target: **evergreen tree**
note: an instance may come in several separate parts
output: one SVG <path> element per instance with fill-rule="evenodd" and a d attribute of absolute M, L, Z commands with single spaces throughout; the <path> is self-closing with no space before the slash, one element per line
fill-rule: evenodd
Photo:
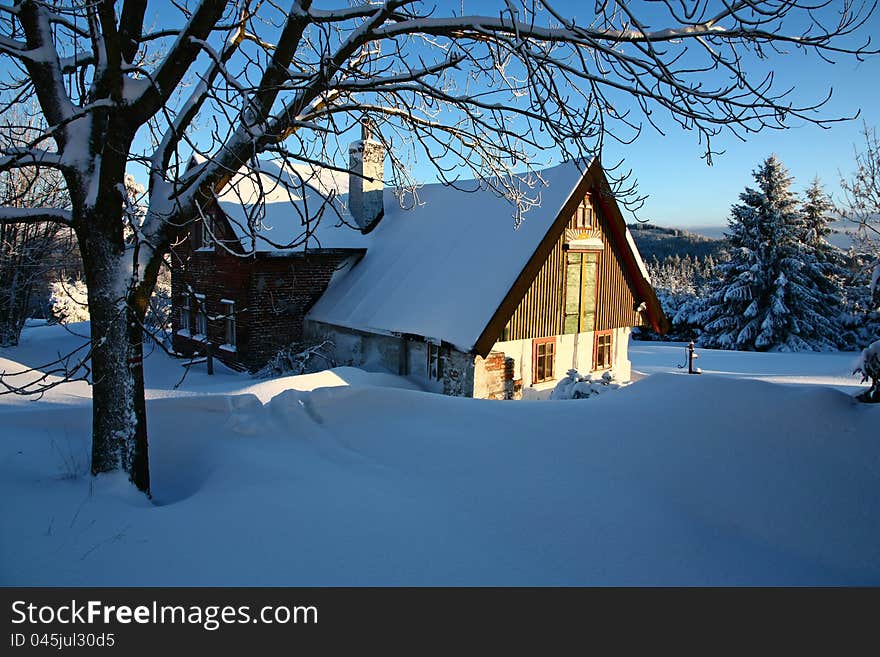
<path fill-rule="evenodd" d="M 727 349 L 797 351 L 835 349 L 838 330 L 836 320 L 829 317 L 824 305 L 825 299 L 816 281 L 822 271 L 814 251 L 804 245 L 805 219 L 791 190 L 792 179 L 780 161 L 772 154 L 753 173 L 758 189 L 747 188 L 740 196 L 741 203 L 732 207 L 728 234 L 731 259 L 717 267 L 720 277 L 712 287 L 698 318 L 705 328 L 699 342 L 704 346 Z"/>
<path fill-rule="evenodd" d="M 812 257 L 804 271 L 805 276 L 810 279 L 821 297 L 821 309 L 824 316 L 836 326 L 837 346 L 841 348 L 853 348 L 857 342 L 853 331 L 846 331 L 842 329 L 847 320 L 846 280 L 848 275 L 844 253 L 826 240 L 832 232 L 830 226 L 833 207 L 830 198 L 826 195 L 818 178 L 814 178 L 805 193 L 806 198 L 802 207 L 802 214 L 804 225 L 802 240 L 805 248 Z"/>

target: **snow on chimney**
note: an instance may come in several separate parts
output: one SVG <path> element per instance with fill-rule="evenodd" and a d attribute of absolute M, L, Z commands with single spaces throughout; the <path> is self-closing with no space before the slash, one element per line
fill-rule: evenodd
<path fill-rule="evenodd" d="M 349 195 L 349 211 L 362 232 L 368 232 L 381 220 L 384 214 L 383 196 L 384 184 L 384 170 L 385 146 L 372 138 L 373 124 L 368 118 L 361 123 L 361 139 L 352 143 L 349 148 L 350 166 Z"/>

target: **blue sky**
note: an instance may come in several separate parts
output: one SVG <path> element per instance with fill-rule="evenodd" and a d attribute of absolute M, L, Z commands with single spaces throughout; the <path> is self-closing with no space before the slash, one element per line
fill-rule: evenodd
<path fill-rule="evenodd" d="M 751 171 L 771 153 L 777 154 L 795 178 L 795 188 L 802 191 L 814 176 L 818 176 L 832 195 L 839 195 L 839 176 L 852 173 L 854 147 L 861 142 L 863 123 L 880 128 L 880 56 L 861 63 L 842 61 L 832 66 L 811 59 L 808 64 L 802 57 L 779 58 L 775 71 L 779 78 L 794 87 L 795 97 L 805 101 L 822 98 L 830 86 L 834 95 L 822 113 L 826 116 L 849 116 L 861 112 L 859 119 L 835 124 L 827 130 L 811 125 L 797 125 L 785 131 L 766 131 L 748 136 L 746 143 L 727 135 L 715 140 L 715 147 L 726 151 L 723 155 L 715 157 L 713 166 L 707 166 L 694 134 L 672 128 L 665 137 L 652 130 L 646 130 L 634 145 L 607 151 L 606 162 L 623 157 L 638 179 L 640 192 L 650 196 L 638 216 L 659 224 L 680 226 L 725 225 L 731 206 L 745 186 L 753 184 Z M 872 20 L 880 29 L 880 19 L 876 17 Z"/>

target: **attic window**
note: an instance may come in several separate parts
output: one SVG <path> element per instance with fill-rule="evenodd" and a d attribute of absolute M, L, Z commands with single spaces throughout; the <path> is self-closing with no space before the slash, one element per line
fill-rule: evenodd
<path fill-rule="evenodd" d="M 593 210 L 590 203 L 589 197 L 584 197 L 575 212 L 574 223 L 575 228 L 580 229 L 588 229 L 593 227 Z"/>

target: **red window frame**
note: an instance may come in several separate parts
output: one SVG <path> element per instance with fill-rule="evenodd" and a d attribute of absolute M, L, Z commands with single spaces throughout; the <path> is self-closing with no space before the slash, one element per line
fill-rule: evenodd
<path fill-rule="evenodd" d="M 613 368 L 613 331 L 608 330 L 594 332 L 593 365 L 593 371 L 606 370 Z M 600 341 L 602 344 L 602 359 L 600 362 Z"/>
<path fill-rule="evenodd" d="M 551 337 L 539 338 L 533 340 L 532 351 L 532 383 L 540 383 L 555 380 L 556 336 Z"/>

